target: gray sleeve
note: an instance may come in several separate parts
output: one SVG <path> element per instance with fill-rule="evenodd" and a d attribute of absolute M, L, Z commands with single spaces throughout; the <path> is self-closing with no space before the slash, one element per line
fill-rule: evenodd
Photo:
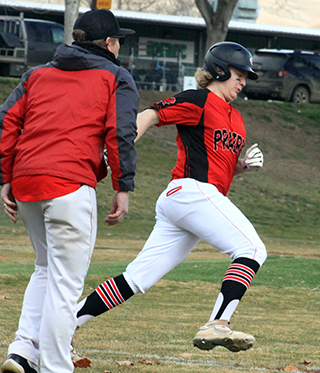
<path fill-rule="evenodd" d="M 139 103 L 139 94 L 135 83 L 132 77 L 128 71 L 120 67 L 116 76 L 117 89 L 115 93 L 116 109 L 116 144 L 113 145 L 117 147 L 117 152 L 108 149 L 108 143 L 106 143 L 110 165 L 112 172 L 111 178 L 112 176 L 113 187 L 115 190 L 128 191 L 133 191 L 135 186 L 134 177 L 136 172 L 137 154 L 134 143 L 137 133 L 136 117 L 137 115 Z M 110 159 L 117 156 L 118 159 Z"/>

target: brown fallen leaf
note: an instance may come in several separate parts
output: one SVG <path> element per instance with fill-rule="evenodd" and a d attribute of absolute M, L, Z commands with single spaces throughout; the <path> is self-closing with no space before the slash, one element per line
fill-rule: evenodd
<path fill-rule="evenodd" d="M 302 365 L 307 365 L 311 364 L 311 360 L 310 362 L 304 361 L 304 362 L 300 364 Z"/>
<path fill-rule="evenodd" d="M 83 368 L 91 367 L 91 360 L 87 358 L 83 358 L 78 360 L 74 362 L 73 361 L 74 367 Z"/>
<path fill-rule="evenodd" d="M 290 365 L 286 367 L 285 366 L 284 371 L 292 372 L 293 371 L 298 371 L 299 369 L 293 366 Z"/>
<path fill-rule="evenodd" d="M 4 295 L 0 295 L 0 300 L 10 299 L 10 298 Z"/>
<path fill-rule="evenodd" d="M 134 366 L 134 364 L 130 361 L 120 361 L 116 363 L 121 367 L 122 366 Z"/>
<path fill-rule="evenodd" d="M 187 358 L 191 358 L 192 356 L 192 354 L 190 353 L 180 353 L 182 354 L 178 354 L 178 356 Z"/>
<path fill-rule="evenodd" d="M 153 363 L 152 362 L 142 358 L 140 358 L 138 362 L 139 363 L 147 365 L 153 365 Z"/>
<path fill-rule="evenodd" d="M 113 373 L 110 371 L 104 371 L 104 373 Z"/>

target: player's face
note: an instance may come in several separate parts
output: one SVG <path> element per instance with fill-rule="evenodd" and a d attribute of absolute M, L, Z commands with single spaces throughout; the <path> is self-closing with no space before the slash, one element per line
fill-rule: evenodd
<path fill-rule="evenodd" d="M 220 82 L 221 93 L 222 93 L 224 99 L 229 103 L 233 101 L 241 91 L 246 84 L 246 79 L 248 75 L 249 74 L 245 71 L 232 66 L 230 66 L 231 77 L 227 80 L 223 82 Z"/>
<path fill-rule="evenodd" d="M 107 45 L 107 49 L 114 54 L 116 58 L 118 57 L 120 48 L 120 42 L 119 38 L 112 37 L 108 37 L 106 41 Z"/>

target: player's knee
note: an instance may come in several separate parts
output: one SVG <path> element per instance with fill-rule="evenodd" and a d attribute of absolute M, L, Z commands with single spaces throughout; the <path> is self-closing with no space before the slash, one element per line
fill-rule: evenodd
<path fill-rule="evenodd" d="M 128 284 L 134 293 L 135 294 L 140 293 L 144 293 L 149 289 L 144 289 L 143 284 L 140 284 L 139 281 L 132 276 L 127 271 L 123 273 L 123 275 Z"/>
<path fill-rule="evenodd" d="M 259 264 L 261 268 L 262 265 L 265 261 L 267 257 L 267 253 L 266 246 L 262 243 L 256 247 L 255 250 L 256 251 L 254 257 L 254 258 Z"/>

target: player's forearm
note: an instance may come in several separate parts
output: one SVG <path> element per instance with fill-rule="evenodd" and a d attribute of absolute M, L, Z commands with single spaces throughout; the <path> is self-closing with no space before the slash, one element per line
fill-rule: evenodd
<path fill-rule="evenodd" d="M 137 136 L 135 140 L 136 141 L 138 141 L 143 135 L 147 130 L 147 129 L 153 125 L 158 124 L 159 122 L 158 112 L 156 110 L 152 109 L 147 109 L 137 115 Z"/>
<path fill-rule="evenodd" d="M 234 176 L 238 175 L 246 171 L 243 167 L 242 163 L 243 159 L 238 159 L 238 161 L 235 169 Z"/>

